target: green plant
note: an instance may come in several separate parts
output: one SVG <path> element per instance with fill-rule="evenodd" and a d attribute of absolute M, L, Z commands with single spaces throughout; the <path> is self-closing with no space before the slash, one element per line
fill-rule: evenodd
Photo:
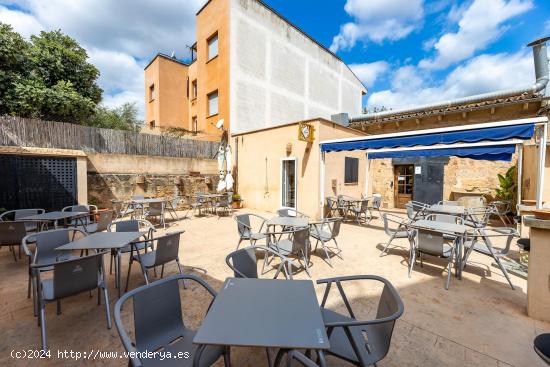
<path fill-rule="evenodd" d="M 495 189 L 496 193 L 496 197 L 501 200 L 514 200 L 517 187 L 515 180 L 515 166 L 508 169 L 505 175 L 499 174 L 497 175 L 499 182 L 500 187 Z"/>
<path fill-rule="evenodd" d="M 234 202 L 238 202 L 242 201 L 242 199 L 240 194 L 234 194 L 232 197 L 232 201 Z"/>

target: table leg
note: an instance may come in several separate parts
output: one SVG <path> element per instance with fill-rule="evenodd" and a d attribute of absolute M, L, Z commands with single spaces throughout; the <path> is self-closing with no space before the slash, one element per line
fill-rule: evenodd
<path fill-rule="evenodd" d="M 318 363 L 321 367 L 325 367 L 327 366 L 325 356 L 323 351 L 322 350 L 318 350 L 317 355 L 318 353 Z"/>
<path fill-rule="evenodd" d="M 460 241 L 458 241 L 459 248 L 458 249 L 458 254 L 457 258 L 458 264 L 458 269 L 457 273 L 458 279 L 462 279 L 462 256 L 463 250 L 464 236 L 460 236 Z"/>
<path fill-rule="evenodd" d="M 118 298 L 122 297 L 121 296 L 121 276 L 120 278 L 121 270 L 121 254 L 120 250 L 117 250 L 117 265 L 115 268 L 116 275 L 115 273 L 117 287 L 118 289 Z"/>

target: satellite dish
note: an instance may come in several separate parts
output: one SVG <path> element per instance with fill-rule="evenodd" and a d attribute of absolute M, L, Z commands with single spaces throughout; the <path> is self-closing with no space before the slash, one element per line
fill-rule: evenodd
<path fill-rule="evenodd" d="M 224 123 L 224 119 L 221 119 L 217 122 L 216 126 L 219 130 L 220 129 L 223 127 Z"/>

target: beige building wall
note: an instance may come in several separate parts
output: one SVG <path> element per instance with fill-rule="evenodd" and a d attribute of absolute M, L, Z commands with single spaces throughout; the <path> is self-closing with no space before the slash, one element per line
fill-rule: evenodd
<path fill-rule="evenodd" d="M 523 167 L 522 190 L 522 199 L 536 200 L 538 171 L 539 153 L 537 146 L 533 145 L 525 145 L 523 151 Z M 550 204 L 550 147 L 546 147 L 546 158 L 544 174 L 544 180 L 543 201 Z"/>
<path fill-rule="evenodd" d="M 245 207 L 274 212 L 281 207 L 281 159 L 286 158 L 295 158 L 297 163 L 297 210 L 306 214 L 313 218 L 321 218 L 320 195 L 320 163 L 319 141 L 324 140 L 359 136 L 363 134 L 325 120 L 310 120 L 315 129 L 315 141 L 311 143 L 298 140 L 298 122 L 272 128 L 236 135 L 236 144 L 238 152 L 238 191 L 244 200 Z M 343 173 L 340 169 L 340 163 L 345 155 L 340 153 L 334 153 L 327 162 L 325 185 L 335 179 L 343 182 Z M 364 176 L 360 177 L 359 185 L 342 188 L 348 194 L 359 197 Z"/>

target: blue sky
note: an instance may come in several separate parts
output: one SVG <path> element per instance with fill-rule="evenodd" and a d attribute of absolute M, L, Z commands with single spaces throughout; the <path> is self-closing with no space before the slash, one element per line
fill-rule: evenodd
<path fill-rule="evenodd" d="M 393 108 L 398 108 L 533 83 L 533 69 L 530 51 L 524 46 L 534 39 L 550 34 L 550 0 L 470 0 L 466 1 L 438 0 L 431 1 L 415 0 L 263 0 L 268 4 L 325 46 L 331 48 L 350 66 L 369 89 L 363 103 L 370 108 L 383 106 Z M 125 102 L 135 102 L 143 111 L 143 67 L 156 52 L 170 53 L 175 50 L 177 57 L 184 59 L 188 54 L 185 45 L 193 43 L 195 38 L 195 13 L 206 0 L 114 0 L 99 2 L 95 0 L 0 0 L 0 21 L 12 24 L 15 29 L 26 37 L 43 30 L 60 29 L 76 39 L 86 48 L 91 60 L 101 71 L 100 84 L 105 91 L 103 104 L 115 106 Z"/>

